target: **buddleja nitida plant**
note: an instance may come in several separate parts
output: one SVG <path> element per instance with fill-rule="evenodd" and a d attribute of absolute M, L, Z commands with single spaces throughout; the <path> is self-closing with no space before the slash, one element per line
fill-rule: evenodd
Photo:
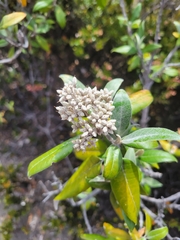
<path fill-rule="evenodd" d="M 120 229 L 115 229 L 111 226 L 105 223 L 104 228 L 107 235 L 107 238 L 94 234 L 86 234 L 82 235 L 82 239 L 118 239 L 150 239 L 154 240 L 161 239 L 167 235 L 168 231 L 167 227 L 162 228 L 150 231 L 150 226 L 146 223 L 146 229 L 140 233 L 135 229 L 138 222 L 138 214 L 140 210 L 140 193 L 144 186 L 143 175 L 140 168 L 163 162 L 169 162 L 176 161 L 176 158 L 167 152 L 157 149 L 159 140 L 180 140 L 180 135 L 170 130 L 163 128 L 145 128 L 141 129 L 133 125 L 131 121 L 132 115 L 136 113 L 149 105 L 153 100 L 149 91 L 145 90 L 140 91 L 130 96 L 122 89 L 118 90 L 123 80 L 118 78 L 110 81 L 106 84 L 105 88 L 99 91 L 96 87 L 92 89 L 90 87 L 86 88 L 82 83 L 75 78 L 67 75 L 60 75 L 65 84 L 62 89 L 57 91 L 60 97 L 59 101 L 61 106 L 56 107 L 62 119 L 71 122 L 74 135 L 75 136 L 48 151 L 31 162 L 28 168 L 28 175 L 29 177 L 49 167 L 52 163 L 59 162 L 67 156 L 74 150 L 76 156 L 84 161 L 65 184 L 61 192 L 55 197 L 54 201 L 59 201 L 70 198 L 75 198 L 81 193 L 90 188 L 97 188 L 109 190 L 111 203 L 117 213 L 125 222 L 130 233 Z"/>

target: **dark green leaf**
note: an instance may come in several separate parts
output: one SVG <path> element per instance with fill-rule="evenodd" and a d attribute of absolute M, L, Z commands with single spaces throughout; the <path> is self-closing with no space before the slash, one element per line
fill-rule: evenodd
<path fill-rule="evenodd" d="M 54 163 L 58 162 L 63 159 L 67 156 L 73 151 L 73 147 L 72 140 L 76 138 L 72 138 L 60 144 L 48 151 L 38 157 L 32 161 L 31 162 L 28 167 L 28 177 L 30 177 L 35 174 L 44 170 L 49 167 Z"/>
<path fill-rule="evenodd" d="M 112 96 L 113 98 L 114 96 L 118 90 L 124 80 L 120 78 L 115 78 L 117 79 L 112 79 L 112 80 L 108 82 L 104 88 L 108 89 L 109 91 L 113 91 Z"/>
<path fill-rule="evenodd" d="M 70 75 L 66 74 L 62 74 L 59 76 L 63 81 L 64 83 L 68 84 L 72 83 L 74 77 Z M 84 84 L 83 84 L 78 80 L 77 79 L 76 87 L 78 88 L 85 89 L 85 88 Z"/>
<path fill-rule="evenodd" d="M 135 223 L 128 218 L 124 211 L 122 211 L 123 217 L 124 220 L 127 225 L 129 230 L 132 231 L 133 231 L 134 227 L 135 227 Z"/>
<path fill-rule="evenodd" d="M 65 13 L 60 6 L 56 5 L 55 10 L 55 15 L 57 22 L 62 29 L 64 29 L 66 25 L 66 14 Z"/>
<path fill-rule="evenodd" d="M 117 129 L 116 133 L 122 136 L 126 129 L 129 127 L 131 118 L 131 103 L 129 98 L 127 94 L 124 90 L 120 89 L 116 94 L 113 101 L 113 105 L 115 106 L 114 111 L 113 109 L 112 119 L 116 119 L 116 123 L 115 125 Z"/>
<path fill-rule="evenodd" d="M 111 189 L 110 184 L 110 183 L 106 181 L 102 175 L 98 175 L 100 176 L 96 176 L 95 178 L 91 179 L 86 178 L 86 179 L 91 187 L 96 188 L 104 189 L 105 190 L 109 190 Z"/>
<path fill-rule="evenodd" d="M 135 131 L 124 137 L 123 136 L 122 143 L 124 144 L 128 144 L 136 142 L 141 143 L 141 142 L 150 141 L 167 140 L 175 140 L 180 141 L 180 136 L 179 134 L 168 129 L 162 128 L 144 128 Z"/>
<path fill-rule="evenodd" d="M 100 172 L 100 162 L 98 157 L 91 156 L 81 164 L 79 168 L 76 171 L 70 178 L 66 183 L 62 191 L 56 196 L 54 200 L 63 200 L 69 198 L 75 197 L 80 193 L 84 191 L 90 187 L 90 186 L 88 183 L 87 179 L 96 177 Z"/>
<path fill-rule="evenodd" d="M 147 45 L 142 49 L 143 53 L 155 51 L 154 50 L 160 49 L 162 46 L 161 44 L 157 44 L 156 43 L 152 44 L 149 44 Z"/>
<path fill-rule="evenodd" d="M 151 150 L 145 150 L 143 154 L 143 155 L 140 156 L 140 160 L 144 162 L 146 162 L 150 164 L 154 163 L 169 162 L 177 162 L 177 159 L 171 154 L 167 152 L 161 150 L 157 150 L 153 149 Z"/>

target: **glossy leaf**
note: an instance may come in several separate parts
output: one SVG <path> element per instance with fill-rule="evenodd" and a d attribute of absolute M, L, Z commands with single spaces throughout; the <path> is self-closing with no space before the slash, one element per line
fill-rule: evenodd
<path fill-rule="evenodd" d="M 114 178 L 118 175 L 122 162 L 122 156 L 120 148 L 116 146 L 112 145 L 110 146 L 109 146 L 105 154 L 106 156 L 104 163 L 104 167 L 103 174 L 104 178 L 110 180 Z"/>
<path fill-rule="evenodd" d="M 109 236 L 119 240 L 131 240 L 130 236 L 126 231 L 116 228 L 114 228 L 111 224 L 104 222 L 103 226 L 105 233 Z"/>
<path fill-rule="evenodd" d="M 135 142 L 139 143 L 147 141 L 151 141 L 166 140 L 175 140 L 180 141 L 180 136 L 179 134 L 168 129 L 162 128 L 143 128 L 138 130 L 137 130 L 122 138 L 122 143 L 124 144 L 128 144 L 128 146 L 131 146 L 131 142 L 132 144 Z"/>
<path fill-rule="evenodd" d="M 142 90 L 140 91 L 139 91 L 130 95 L 129 97 L 131 102 L 132 112 L 132 114 L 135 114 L 145 108 L 151 104 L 153 100 L 153 96 L 152 96 L 150 91 L 148 90 Z"/>
<path fill-rule="evenodd" d="M 113 98 L 114 96 L 118 90 L 124 80 L 120 78 L 115 78 L 117 79 L 114 79 L 110 81 L 106 84 L 104 88 L 108 89 L 109 91 L 113 91 L 112 96 Z"/>
<path fill-rule="evenodd" d="M 138 170 L 136 166 L 130 161 L 124 161 L 124 163 L 117 177 L 111 180 L 111 187 L 115 197 L 118 202 L 119 202 L 120 206 L 123 210 L 129 219 L 135 223 L 136 225 L 137 221 L 137 216 L 139 211 L 140 205 L 140 194 L 139 181 Z"/>
<path fill-rule="evenodd" d="M 109 240 L 107 238 L 102 236 L 98 234 L 83 234 L 80 236 L 82 240 Z"/>
<path fill-rule="evenodd" d="M 36 3 L 33 8 L 33 12 L 42 10 L 50 6 L 51 6 L 51 5 L 53 2 L 53 0 L 44 0 L 40 1 L 36 2 Z"/>
<path fill-rule="evenodd" d="M 111 188 L 110 183 L 106 181 L 102 175 L 98 175 L 100 176 L 96 176 L 95 178 L 91 179 L 86 178 L 90 186 L 94 188 L 99 188 L 105 190 L 110 190 Z"/>
<path fill-rule="evenodd" d="M 116 121 L 115 125 L 117 129 L 116 132 L 118 135 L 122 136 L 126 129 L 129 127 L 131 118 L 131 105 L 130 100 L 126 92 L 122 89 L 120 89 L 116 94 L 113 101 L 113 104 L 115 107 L 112 114 L 112 119 L 116 119 Z"/>
<path fill-rule="evenodd" d="M 66 25 L 66 15 L 62 8 L 60 6 L 56 5 L 55 8 L 55 17 L 57 22 L 62 29 L 64 29 Z"/>
<path fill-rule="evenodd" d="M 107 148 L 107 144 L 102 140 L 98 140 L 97 142 L 96 140 L 96 145 L 95 147 L 87 148 L 86 147 L 86 151 L 74 151 L 76 157 L 79 159 L 84 161 L 85 160 L 91 156 L 96 156 L 96 157 L 100 156 L 105 152 Z"/>
<path fill-rule="evenodd" d="M 51 51 L 50 50 L 50 46 L 47 40 L 43 37 L 39 35 L 37 35 L 36 38 L 36 40 L 41 48 L 47 52 Z"/>
<path fill-rule="evenodd" d="M 26 16 L 26 13 L 22 12 L 15 12 L 4 16 L 1 21 L 0 24 L 0 29 L 4 29 L 8 27 L 16 24 L 23 20 Z"/>
<path fill-rule="evenodd" d="M 115 212 L 122 221 L 123 219 L 123 215 L 122 210 L 119 205 L 119 204 L 115 198 L 115 197 L 112 191 L 111 190 L 110 197 L 110 201 L 113 208 Z"/>
<path fill-rule="evenodd" d="M 73 81 L 74 76 L 73 76 L 66 74 L 62 74 L 59 76 L 63 81 L 64 83 L 69 84 Z M 83 84 L 78 80 L 77 79 L 76 87 L 79 88 L 84 89 L 85 88 L 84 84 Z"/>
<path fill-rule="evenodd" d="M 147 141 L 145 142 L 134 142 L 127 144 L 126 145 L 130 147 L 132 147 L 138 149 L 148 149 L 157 148 L 159 145 L 157 141 Z"/>
<path fill-rule="evenodd" d="M 52 164 L 60 161 L 70 154 L 73 150 L 73 145 L 72 140 L 76 138 L 77 137 L 73 138 L 72 138 L 60 144 L 53 148 L 36 158 L 32 161 L 30 163 L 28 167 L 28 177 L 30 177 L 35 174 L 44 170 L 51 166 Z"/>
<path fill-rule="evenodd" d="M 169 162 L 177 162 L 177 159 L 171 154 L 167 152 L 161 150 L 157 150 L 153 149 L 154 150 L 145 150 L 143 154 L 144 155 L 141 155 L 139 159 L 144 162 L 146 162 L 150 164 L 154 163 Z"/>
<path fill-rule="evenodd" d="M 93 156 L 91 157 L 90 157 L 80 165 L 80 166 L 76 171 L 70 178 L 66 183 L 62 191 L 56 196 L 54 200 L 63 200 L 69 198 L 75 197 L 76 196 L 80 193 L 84 191 L 90 187 L 86 178 L 93 178 L 97 176 L 100 172 L 100 162 L 98 158 Z"/>
<path fill-rule="evenodd" d="M 146 237 L 147 237 L 148 240 L 161 240 L 165 238 L 165 237 L 168 233 L 168 228 L 166 227 L 163 227 L 156 229 L 149 232 Z"/>

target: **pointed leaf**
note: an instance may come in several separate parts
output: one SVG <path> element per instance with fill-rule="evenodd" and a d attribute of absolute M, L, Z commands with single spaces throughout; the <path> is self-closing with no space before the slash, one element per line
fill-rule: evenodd
<path fill-rule="evenodd" d="M 23 12 L 15 12 L 4 16 L 1 21 L 0 24 L 0 29 L 4 29 L 8 27 L 16 24 L 23 20 L 26 16 L 27 14 Z"/>
<path fill-rule="evenodd" d="M 162 46 L 163 45 L 159 44 L 153 43 L 155 44 L 149 44 L 147 45 L 142 49 L 143 53 L 150 52 L 151 52 L 158 49 L 162 47 Z"/>
<path fill-rule="evenodd" d="M 62 74 L 59 76 L 63 81 L 64 83 L 69 84 L 72 82 L 74 77 L 70 75 L 66 74 Z M 76 87 L 79 88 L 84 89 L 85 88 L 84 84 L 83 84 L 78 80 L 77 79 Z"/>
<path fill-rule="evenodd" d="M 124 80 L 120 78 L 115 78 L 117 79 L 114 79 L 108 82 L 104 88 L 108 89 L 109 91 L 113 91 L 112 97 L 114 97 L 114 96 L 118 90 Z"/>
<path fill-rule="evenodd" d="M 127 45 L 125 45 L 120 47 L 114 48 L 113 47 L 112 52 L 114 52 L 122 54 L 128 54 L 130 52 L 131 48 L 131 46 Z"/>
<path fill-rule="evenodd" d="M 131 240 L 130 236 L 126 231 L 116 228 L 114 228 L 111 224 L 104 222 L 103 226 L 105 233 L 109 236 L 119 240 Z"/>
<path fill-rule="evenodd" d="M 148 90 L 143 90 L 139 91 L 130 95 L 129 98 L 130 98 L 132 110 L 132 114 L 135 114 L 148 106 L 152 103 L 153 99 L 153 98 L 150 91 Z"/>
<path fill-rule="evenodd" d="M 130 231 L 131 233 L 135 227 L 135 223 L 128 218 L 124 211 L 122 211 L 123 217 L 123 218 L 125 222 L 128 227 L 128 228 Z"/>
<path fill-rule="evenodd" d="M 179 134 L 168 129 L 162 128 L 144 128 L 137 130 L 124 137 L 123 136 L 122 142 L 123 144 L 127 144 L 130 145 L 130 143 L 138 142 L 139 143 L 147 141 L 151 141 L 166 140 L 175 140 L 180 141 L 180 136 Z"/>
<path fill-rule="evenodd" d="M 37 35 L 36 38 L 36 40 L 41 48 L 47 52 L 51 51 L 50 50 L 50 46 L 47 40 L 43 37 L 39 35 Z"/>
<path fill-rule="evenodd" d="M 154 150 L 145 150 L 143 154 L 143 155 L 140 156 L 140 160 L 144 162 L 146 162 L 150 164 L 154 163 L 169 162 L 177 162 L 177 159 L 171 154 L 167 152 L 161 150 L 157 150 L 153 149 Z"/>
<path fill-rule="evenodd" d="M 152 219 L 146 210 L 144 210 L 145 216 L 145 221 L 146 235 L 149 231 L 150 233 L 150 231 L 152 227 Z"/>
<path fill-rule="evenodd" d="M 131 116 L 131 105 L 130 100 L 127 94 L 124 90 L 120 89 L 116 94 L 113 101 L 113 105 L 115 106 L 114 111 L 113 109 L 112 119 L 116 119 L 116 121 L 115 125 L 117 129 L 116 132 L 118 135 L 122 136 L 123 134 L 130 124 Z"/>
<path fill-rule="evenodd" d="M 100 172 L 100 162 L 98 158 L 93 156 L 91 157 L 90 157 L 80 165 L 80 166 L 76 171 L 66 183 L 61 193 L 56 196 L 54 200 L 63 200 L 69 198 L 75 197 L 76 196 L 80 193 L 84 191 L 89 188 L 90 185 L 88 183 L 87 178 L 93 178 L 97 176 Z"/>
<path fill-rule="evenodd" d="M 103 177 L 106 179 L 110 180 L 114 178 L 118 175 L 122 162 L 122 156 L 120 148 L 116 146 L 112 145 L 110 146 L 109 146 L 105 154 L 106 156 L 104 164 Z"/>
<path fill-rule="evenodd" d="M 137 19 L 137 18 L 141 18 L 140 17 L 142 6 L 141 2 L 140 4 L 139 2 L 133 10 L 132 9 L 131 21 L 133 21 Z"/>
<path fill-rule="evenodd" d="M 86 151 L 74 151 L 76 158 L 77 158 L 84 161 L 85 160 L 91 156 L 97 156 L 97 157 L 102 155 L 106 150 L 107 149 L 107 145 L 104 141 L 99 139 L 99 140 L 96 141 L 96 143 L 95 147 L 86 148 Z"/>
<path fill-rule="evenodd" d="M 60 144 L 46 152 L 38 157 L 32 161 L 30 163 L 28 167 L 28 177 L 32 177 L 31 176 L 44 170 L 49 167 L 54 163 L 58 162 L 63 159 L 70 154 L 73 150 L 73 145 L 72 140 L 76 139 L 74 138 L 72 138 Z"/>
<path fill-rule="evenodd" d="M 43 9 L 48 7 L 52 4 L 53 0 L 44 0 L 40 1 L 36 2 L 36 3 L 33 8 L 33 12 L 41 10 L 43 10 Z"/>
<path fill-rule="evenodd" d="M 55 8 L 55 14 L 56 20 L 59 25 L 62 29 L 64 29 L 66 25 L 66 15 L 62 8 L 60 6 L 56 5 Z"/>
<path fill-rule="evenodd" d="M 115 179 L 111 180 L 111 187 L 115 197 L 118 202 L 119 202 L 120 206 L 123 210 L 129 219 L 135 223 L 136 225 L 137 221 L 137 216 L 139 212 L 140 204 L 140 192 L 139 181 L 138 170 L 136 166 L 130 161 L 124 161 L 124 163 L 118 175 Z"/>
<path fill-rule="evenodd" d="M 147 234 L 147 239 L 150 240 L 160 240 L 164 239 L 164 238 L 168 233 L 168 228 L 166 227 L 162 227 L 151 231 Z"/>

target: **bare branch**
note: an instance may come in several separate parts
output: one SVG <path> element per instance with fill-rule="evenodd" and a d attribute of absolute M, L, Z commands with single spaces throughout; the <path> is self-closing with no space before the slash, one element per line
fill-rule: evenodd
<path fill-rule="evenodd" d="M 24 48 L 19 48 L 11 58 L 4 59 L 0 60 L 0 64 L 9 63 L 10 63 L 18 57 L 21 53 L 23 49 Z"/>
<path fill-rule="evenodd" d="M 87 214 L 86 208 L 82 208 L 82 211 L 85 223 L 89 233 L 92 234 L 92 228 L 90 224 L 88 219 Z"/>
<path fill-rule="evenodd" d="M 132 30 L 130 26 L 126 12 L 124 0 L 120 0 L 120 5 L 124 19 L 125 18 L 127 22 L 127 31 L 130 37 L 131 35 L 132 37 Z"/>
<path fill-rule="evenodd" d="M 157 199 L 155 198 L 143 195 L 141 195 L 141 199 L 145 200 L 152 203 L 159 204 L 165 204 L 163 203 L 174 201 L 180 198 L 180 192 L 177 193 L 172 195 L 166 198 Z"/>

